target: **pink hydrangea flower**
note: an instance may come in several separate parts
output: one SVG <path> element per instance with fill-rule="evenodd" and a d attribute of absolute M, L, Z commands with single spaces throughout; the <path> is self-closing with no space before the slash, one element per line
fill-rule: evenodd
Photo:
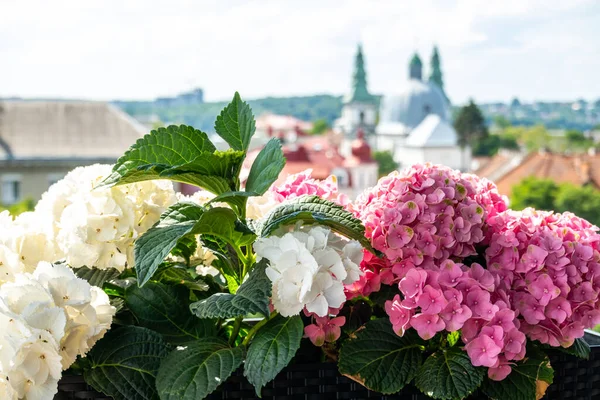
<path fill-rule="evenodd" d="M 321 346 L 326 342 L 334 342 L 339 339 L 341 332 L 341 327 L 346 323 L 346 318 L 343 316 L 333 318 L 325 317 L 321 317 L 314 315 L 315 323 L 309 325 L 304 328 L 305 337 L 308 337 L 315 346 Z"/>
<path fill-rule="evenodd" d="M 493 367 L 498 361 L 498 356 L 501 352 L 502 348 L 491 338 L 487 334 L 482 334 L 477 337 L 465 345 L 465 348 L 474 366 L 478 366 Z"/>
<path fill-rule="evenodd" d="M 425 340 L 430 339 L 437 333 L 445 329 L 445 324 L 441 318 L 436 314 L 427 314 L 421 313 L 413 316 L 410 321 L 411 326 L 415 329 L 421 338 Z"/>
<path fill-rule="evenodd" d="M 338 190 L 337 179 L 333 175 L 324 180 L 319 180 L 311 178 L 312 170 L 308 170 L 288 176 L 282 185 L 276 186 L 272 186 L 270 190 L 274 195 L 276 201 L 281 202 L 285 200 L 296 198 L 305 195 L 316 195 L 322 198 L 336 202 L 342 205 L 346 205 L 348 201 L 347 197 L 340 194 Z"/>

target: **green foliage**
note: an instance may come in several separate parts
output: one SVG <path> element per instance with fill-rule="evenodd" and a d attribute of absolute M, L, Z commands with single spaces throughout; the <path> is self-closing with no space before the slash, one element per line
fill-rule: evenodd
<path fill-rule="evenodd" d="M 465 398 L 476 390 L 482 382 L 485 374 L 485 368 L 478 368 L 473 366 L 469 357 L 462 349 L 456 348 L 451 348 L 446 350 L 440 350 L 429 356 L 418 372 L 415 381 L 416 386 L 424 393 L 433 398 L 448 400 Z"/>
<path fill-rule="evenodd" d="M 512 372 L 503 381 L 493 381 L 488 378 L 484 380 L 481 389 L 490 399 L 499 400 L 509 399 L 514 400 L 529 400 L 536 399 L 536 389 L 538 380 L 551 384 L 553 380 L 553 371 L 550 365 L 548 357 L 537 352 L 531 353 L 528 348 L 527 358 L 518 362 L 512 366 Z"/>
<path fill-rule="evenodd" d="M 254 385 L 258 396 L 260 396 L 261 390 L 264 385 L 274 379 L 279 372 L 291 361 L 300 346 L 300 342 L 304 332 L 304 325 L 300 316 L 285 318 L 280 316 L 276 316 L 259 329 L 249 347 L 244 370 L 244 374 L 250 383 Z"/>
<path fill-rule="evenodd" d="M 268 262 L 264 261 L 256 265 L 245 282 L 240 285 L 235 295 L 226 293 L 217 293 L 206 299 L 191 304 L 190 309 L 198 318 L 229 318 L 259 313 L 267 317 L 269 316 L 269 298 L 271 295 L 271 283 L 264 271 Z"/>
<path fill-rule="evenodd" d="M 247 151 L 250 143 L 251 138 L 254 134 L 256 128 L 253 114 L 249 105 L 241 99 L 240 95 L 236 92 L 230 104 L 229 103 L 217 118 L 215 124 L 215 131 L 220 136 L 230 145 L 232 149 L 240 151 Z"/>
<path fill-rule="evenodd" d="M 15 204 L 6 206 L 4 205 L 0 205 L 0 212 L 3 211 L 8 210 L 11 215 L 15 217 L 25 212 L 33 211 L 35 207 L 35 203 L 33 199 L 27 198 Z"/>
<path fill-rule="evenodd" d="M 515 137 L 510 135 L 504 134 L 492 134 L 478 142 L 473 145 L 472 152 L 474 156 L 493 156 L 501 149 L 518 150 L 519 146 Z"/>
<path fill-rule="evenodd" d="M 557 212 L 571 212 L 582 218 L 583 218 L 596 225 L 600 225 L 600 215 L 598 211 L 600 208 L 600 191 L 590 186 L 579 187 L 569 183 L 565 183 L 559 184 L 549 179 L 538 179 L 530 176 L 512 188 L 511 204 L 511 208 L 516 209 L 522 209 L 526 207 L 533 207 L 537 209 L 548 210 L 553 210 Z"/>
<path fill-rule="evenodd" d="M 547 179 L 538 179 L 534 177 L 530 177 L 525 179 L 520 183 L 512 187 L 511 204 L 512 209 L 520 210 L 530 206 L 541 210 L 553 210 L 556 197 L 558 193 L 558 186 L 554 181 Z"/>
<path fill-rule="evenodd" d="M 134 250 L 135 260 L 135 269 L 137 273 L 139 285 L 142 286 L 149 281 L 165 258 L 177 244 L 179 240 L 192 232 L 197 221 L 205 210 L 201 207 L 192 203 L 186 203 L 182 202 L 169 207 L 161 216 L 159 223 L 150 229 L 141 237 L 136 241 Z"/>
<path fill-rule="evenodd" d="M 110 176 L 103 183 L 107 185 L 123 184 L 145 180 L 159 179 L 161 171 L 170 167 L 184 165 L 191 162 L 208 153 L 214 152 L 215 148 L 205 133 L 188 126 L 182 125 L 157 129 L 140 139 L 121 157 L 117 161 Z"/>
<path fill-rule="evenodd" d="M 484 116 L 481 111 L 471 99 L 468 105 L 461 108 L 454 122 L 454 126 L 458 135 L 459 146 L 463 146 L 470 145 L 474 147 L 478 146 L 489 135 Z"/>
<path fill-rule="evenodd" d="M 280 173 L 283 169 L 285 165 L 285 159 L 281 147 L 281 143 L 277 138 L 272 138 L 259 153 L 250 170 L 246 184 L 245 192 L 255 193 L 259 195 L 264 194 L 267 190 L 277 179 Z"/>
<path fill-rule="evenodd" d="M 397 336 L 393 331 L 388 318 L 374 320 L 366 324 L 364 329 L 357 332 L 355 337 L 345 342 L 340 350 L 339 365 L 340 372 L 372 390 L 385 394 L 397 393 L 414 378 L 422 363 L 422 343 L 414 331 L 409 331 L 402 337 Z"/>
<path fill-rule="evenodd" d="M 319 118 L 321 119 L 318 119 L 313 122 L 313 126 L 310 132 L 311 134 L 316 135 L 320 135 L 326 132 L 330 129 L 330 125 L 328 121 L 323 118 Z"/>
<path fill-rule="evenodd" d="M 169 352 L 168 346 L 160 334 L 145 328 L 134 326 L 129 326 L 114 329 L 108 332 L 104 338 L 98 341 L 86 357 L 90 364 L 84 374 L 86 382 L 98 391 L 110 396 L 116 400 L 154 400 L 158 398 L 155 382 L 161 361 Z"/>
<path fill-rule="evenodd" d="M 300 220 L 306 223 L 316 223 L 327 226 L 336 232 L 351 239 L 358 240 L 365 248 L 373 250 L 369 241 L 364 237 L 364 227 L 360 221 L 342 207 L 330 201 L 321 198 L 317 196 L 312 195 L 310 196 L 304 196 L 285 203 L 274 209 L 265 219 L 261 227 L 260 236 L 266 237 L 273 233 L 279 227 L 293 224 Z"/>
<path fill-rule="evenodd" d="M 151 329 L 161 334 L 169 343 L 180 344 L 216 335 L 215 321 L 193 318 L 187 306 L 189 302 L 189 290 L 183 286 L 173 286 L 151 281 L 143 287 L 133 285 L 126 290 L 125 299 L 127 305 L 141 326 Z"/>
<path fill-rule="evenodd" d="M 378 163 L 378 173 L 380 177 L 388 174 L 392 172 L 397 170 L 399 166 L 397 162 L 394 160 L 393 155 L 391 151 L 374 151 L 373 156 L 374 160 Z"/>
<path fill-rule="evenodd" d="M 511 126 L 511 123 L 509 119 L 502 115 L 498 115 L 493 118 L 494 123 L 501 129 L 505 129 Z"/>
<path fill-rule="evenodd" d="M 80 278 L 86 280 L 90 285 L 99 287 L 101 288 L 104 284 L 106 282 L 116 278 L 121 274 L 117 269 L 113 268 L 102 270 L 95 268 L 81 267 L 74 269 L 75 274 Z"/>
<path fill-rule="evenodd" d="M 244 350 L 240 347 L 231 348 L 224 340 L 217 338 L 206 338 L 201 341 L 196 341 L 183 346 L 179 347 L 167 356 L 161 365 L 156 381 L 161 400 L 192 400 L 203 399 L 211 393 L 235 371 L 242 364 Z"/>

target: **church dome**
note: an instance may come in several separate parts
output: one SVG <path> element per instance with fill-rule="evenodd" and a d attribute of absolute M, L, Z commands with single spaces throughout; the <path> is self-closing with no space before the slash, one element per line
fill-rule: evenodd
<path fill-rule="evenodd" d="M 427 82 L 421 81 L 422 64 L 416 55 L 409 65 L 409 79 L 405 87 L 403 92 L 398 95 L 390 95 L 383 98 L 380 110 L 380 122 L 377 128 L 377 133 L 386 134 L 407 134 L 416 127 L 430 114 L 438 115 L 443 121 L 447 121 L 450 117 L 449 112 L 449 105 L 442 91 L 437 85 Z"/>

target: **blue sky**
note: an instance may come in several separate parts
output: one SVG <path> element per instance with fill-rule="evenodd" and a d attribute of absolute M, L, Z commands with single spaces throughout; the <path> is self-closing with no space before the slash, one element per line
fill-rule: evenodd
<path fill-rule="evenodd" d="M 524 100 L 571 100 L 579 98 L 594 100 L 600 98 L 600 2 L 593 0 L 459 0 L 455 1 L 309 0 L 298 1 L 88 0 L 0 0 L 0 96 L 85 98 L 98 100 L 119 99 L 147 99 L 174 94 L 199 86 L 204 88 L 207 100 L 229 99 L 236 89 L 246 98 L 324 93 L 343 94 L 349 87 L 354 53 L 358 42 L 363 42 L 371 91 L 382 95 L 401 91 L 407 76 L 407 63 L 416 49 L 427 66 L 434 42 L 440 49 L 447 92 L 454 103 L 462 103 L 471 97 L 478 101 L 509 101 L 514 95 Z"/>

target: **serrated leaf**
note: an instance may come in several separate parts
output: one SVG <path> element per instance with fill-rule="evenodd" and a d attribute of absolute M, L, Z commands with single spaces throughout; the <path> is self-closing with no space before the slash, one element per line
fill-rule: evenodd
<path fill-rule="evenodd" d="M 230 318 L 259 313 L 265 316 L 269 316 L 269 298 L 271 295 L 271 283 L 266 275 L 265 270 L 267 265 L 267 261 L 262 261 L 254 267 L 248 278 L 239 288 L 235 294 L 221 293 L 215 294 L 206 299 L 191 304 L 190 309 L 198 318 Z"/>
<path fill-rule="evenodd" d="M 429 356 L 419 370 L 415 380 L 415 385 L 424 393 L 428 396 L 437 399 L 451 400 L 454 399 L 463 399 L 476 390 L 482 382 L 485 374 L 485 370 L 473 366 L 468 355 L 459 348 L 451 348 L 444 350 L 440 350 Z"/>
<path fill-rule="evenodd" d="M 343 344 L 341 349 L 338 363 L 340 372 L 370 389 L 385 394 L 396 393 L 412 380 L 422 363 L 421 347 L 423 343 L 411 329 L 401 338 L 394 333 L 390 321 L 386 318 L 372 321 L 366 324 L 364 329 L 358 331 L 355 338 L 350 339 Z"/>
<path fill-rule="evenodd" d="M 362 246 L 374 252 L 369 240 L 364 235 L 365 228 L 363 224 L 349 212 L 345 210 L 340 206 L 330 201 L 326 200 L 314 195 L 300 197 L 284 203 L 277 207 L 267 215 L 262 225 L 260 236 L 267 237 L 274 231 L 282 226 L 293 224 L 298 221 L 303 221 L 306 223 L 316 223 L 327 226 L 336 232 L 348 238 L 356 240 L 360 242 Z"/>
<path fill-rule="evenodd" d="M 244 374 L 250 383 L 255 387 L 257 395 L 260 397 L 262 387 L 267 383 L 274 379 L 283 368 L 288 365 L 300 346 L 300 342 L 304 332 L 304 326 L 300 317 L 296 316 L 289 318 L 285 318 L 279 315 L 266 323 L 262 328 L 258 330 L 249 347 L 244 368 Z"/>
<path fill-rule="evenodd" d="M 159 398 L 155 383 L 161 360 L 168 355 L 169 349 L 161 335 L 148 329 L 135 326 L 126 326 L 109 331 L 92 349 L 86 356 L 90 363 L 90 368 L 84 371 L 85 381 L 95 389 L 117 400 L 154 400 Z"/>
<path fill-rule="evenodd" d="M 157 378 L 157 386 L 161 400 L 192 400 L 203 399 L 217 388 L 223 382 L 239 367 L 243 360 L 243 351 L 241 347 L 230 348 L 226 342 L 219 338 L 206 338 L 201 341 L 193 342 L 174 351 L 166 357 L 161 366 Z"/>
<path fill-rule="evenodd" d="M 559 347 L 553 347 L 546 345 L 542 347 L 547 350 L 558 351 L 565 353 L 570 354 L 583 359 L 589 359 L 591 349 L 588 343 L 582 338 L 577 338 L 571 346 L 567 348 Z"/>
<path fill-rule="evenodd" d="M 255 132 L 255 123 L 251 108 L 247 103 L 242 100 L 238 92 L 236 92 L 232 100 L 222 111 L 215 121 L 215 132 L 224 139 L 234 150 L 247 151 L 252 137 Z"/>
<path fill-rule="evenodd" d="M 157 282 L 149 281 L 144 287 L 132 286 L 127 289 L 125 299 L 128 307 L 135 316 L 141 326 L 150 328 L 159 333 L 170 343 L 179 344 L 216 335 L 216 326 L 214 321 L 196 319 L 190 312 L 188 307 L 189 301 L 189 290 L 181 286 L 169 286 Z"/>
<path fill-rule="evenodd" d="M 245 156 L 243 151 L 230 150 L 225 151 L 205 152 L 201 153 L 198 157 L 190 162 L 164 169 L 159 174 L 161 178 L 165 178 L 177 180 L 177 176 L 194 176 L 196 180 L 196 185 L 204 188 L 218 195 L 222 193 L 239 189 L 239 179 L 238 175 Z M 217 186 L 212 178 L 220 178 L 227 183 L 227 190 L 223 191 L 221 180 Z"/>
<path fill-rule="evenodd" d="M 90 285 L 95 286 L 102 288 L 105 282 L 109 281 L 116 278 L 121 274 L 116 268 L 103 269 L 83 267 L 73 269 L 76 276 L 87 281 Z"/>
<path fill-rule="evenodd" d="M 183 267 L 171 266 L 170 267 L 161 269 L 155 274 L 154 279 L 161 282 L 169 284 L 178 285 L 176 284 L 182 285 L 192 290 L 199 291 L 205 291 L 209 289 L 208 285 L 200 279 L 194 278 Z"/>
<path fill-rule="evenodd" d="M 482 391 L 491 399 L 498 400 L 503 400 L 507 399 L 514 400 L 529 400 L 536 399 L 537 387 L 537 381 L 540 380 L 549 385 L 553 382 L 553 371 L 547 356 L 539 351 L 535 352 L 530 352 L 528 348 L 527 354 L 527 358 L 512 365 L 512 371 L 503 381 L 494 381 L 486 378 L 481 387 Z"/>
<path fill-rule="evenodd" d="M 200 206 L 196 204 L 187 202 L 182 202 L 169 207 L 161 216 L 159 223 L 152 227 L 135 242 L 134 254 L 135 256 L 135 268 L 138 278 L 138 284 L 142 286 L 151 279 L 158 267 L 177 244 L 179 240 L 191 232 L 205 210 Z"/>
<path fill-rule="evenodd" d="M 255 241 L 256 235 L 244 225 L 240 223 L 235 213 L 230 208 L 215 207 L 204 212 L 194 227 L 193 233 L 197 234 L 215 236 L 227 242 L 238 246 L 249 245 Z"/>
<path fill-rule="evenodd" d="M 260 151 L 252 165 L 247 179 L 245 191 L 252 192 L 263 195 L 276 180 L 283 169 L 285 165 L 285 160 L 280 141 L 276 138 L 272 138 L 267 143 L 264 148 Z"/>
<path fill-rule="evenodd" d="M 123 184 L 146 180 L 160 179 L 159 172 L 165 168 L 189 163 L 205 152 L 211 153 L 215 151 L 215 147 L 210 141 L 207 134 L 186 125 L 176 126 L 172 125 L 166 128 L 159 128 L 141 138 L 124 153 L 117 161 L 110 176 L 104 180 L 103 185 Z"/>

